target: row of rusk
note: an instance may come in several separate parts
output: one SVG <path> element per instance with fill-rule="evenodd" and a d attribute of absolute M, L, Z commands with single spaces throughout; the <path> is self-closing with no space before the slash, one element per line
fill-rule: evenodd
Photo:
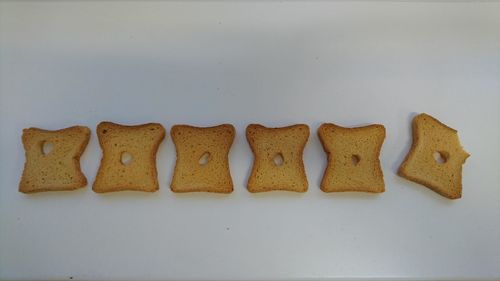
<path fill-rule="evenodd" d="M 134 126 L 127 126 L 102 121 L 97 127 L 97 133 L 103 156 L 92 189 L 98 193 L 129 190 L 151 192 L 159 190 L 156 163 L 156 152 L 165 135 L 165 130 L 161 124 L 151 123 Z M 384 192 L 385 186 L 379 156 L 385 136 L 384 125 L 374 125 L 352 128 L 346 128 L 325 122 L 316 131 L 329 160 L 320 187 L 325 192 L 342 192 L 351 191 L 377 193 Z M 52 131 L 35 128 L 24 129 L 22 139 L 26 154 L 26 160 L 19 188 L 19 192 L 28 193 L 47 191 L 73 190 L 87 186 L 87 181 L 80 168 L 80 157 L 88 144 L 91 129 L 81 126 Z M 235 136 L 235 128 L 229 124 L 210 127 L 196 127 L 185 125 L 176 125 L 171 128 L 170 134 L 175 145 L 177 157 L 171 187 L 173 192 L 202 192 L 231 193 L 234 189 L 227 158 Z M 460 198 L 462 191 L 462 165 L 469 155 L 460 144 L 457 132 L 427 114 L 420 114 L 413 119 L 413 144 L 397 174 L 425 186 L 450 199 Z M 246 137 L 254 156 L 252 171 L 247 184 L 248 192 L 284 191 L 307 192 L 308 184 L 303 162 L 303 151 L 310 134 L 308 125 L 300 124 L 277 128 L 269 128 L 252 123 L 246 129 Z"/>

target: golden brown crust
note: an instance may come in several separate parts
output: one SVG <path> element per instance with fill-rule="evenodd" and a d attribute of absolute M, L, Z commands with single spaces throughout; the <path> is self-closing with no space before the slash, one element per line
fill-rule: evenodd
<path fill-rule="evenodd" d="M 246 130 L 246 137 L 249 144 L 254 155 L 254 162 L 251 174 L 248 180 L 247 188 L 249 192 L 263 192 L 277 190 L 300 192 L 306 192 L 308 188 L 308 184 L 303 161 L 303 151 L 308 140 L 309 136 L 309 126 L 301 124 L 278 128 L 268 128 L 258 124 L 250 124 Z M 274 160 L 278 155 L 282 157 L 282 163 L 276 165 Z"/>
<path fill-rule="evenodd" d="M 231 147 L 235 136 L 235 127 L 229 123 L 216 126 L 208 127 L 197 127 L 186 125 L 174 125 L 171 129 L 171 136 L 176 148 L 176 163 L 171 184 L 172 191 L 177 193 L 196 192 L 231 193 L 233 190 L 233 184 L 230 172 L 228 156 Z M 202 157 L 206 157 L 205 161 L 200 162 Z"/>
<path fill-rule="evenodd" d="M 87 186 L 87 180 L 80 167 L 80 158 L 84 151 L 90 139 L 90 129 L 83 126 L 75 126 L 53 131 L 36 128 L 23 129 L 22 139 L 26 160 L 23 172 L 19 186 L 19 191 L 23 193 L 32 193 L 48 191 L 64 191 L 73 190 Z M 53 147 L 52 151 L 48 154 L 44 154 L 43 149 L 44 142 L 52 143 Z"/>
<path fill-rule="evenodd" d="M 361 127 L 351 128 L 347 128 L 328 123 L 324 123 L 318 129 L 318 135 L 324 150 L 327 154 L 328 164 L 325 170 L 321 184 L 322 191 L 327 192 L 343 192 L 352 191 L 376 193 L 380 193 L 385 191 L 385 187 L 382 170 L 380 164 L 379 157 L 382 145 L 385 138 L 385 126 L 377 124 Z"/>
<path fill-rule="evenodd" d="M 150 123 L 139 125 L 122 125 L 109 122 L 101 122 L 97 127 L 97 133 L 103 154 L 97 175 L 93 185 L 93 190 L 98 193 L 121 191 L 130 190 L 135 191 L 154 192 L 158 190 L 159 186 L 157 177 L 156 156 L 159 146 L 165 136 L 165 130 L 161 124 L 155 123 Z M 129 153 L 132 157 L 130 164 L 125 164 L 121 161 L 123 153 Z"/>
<path fill-rule="evenodd" d="M 423 185 L 443 196 L 450 199 L 457 199 L 462 197 L 462 166 L 470 155 L 464 151 L 459 141 L 458 134 L 456 130 L 449 127 L 429 115 L 423 113 L 416 116 L 412 122 L 412 134 L 413 141 L 410 150 L 401 165 L 398 171 L 398 175 L 407 179 Z M 445 163 L 440 164 L 436 162 L 432 155 L 437 152 L 445 157 Z"/>

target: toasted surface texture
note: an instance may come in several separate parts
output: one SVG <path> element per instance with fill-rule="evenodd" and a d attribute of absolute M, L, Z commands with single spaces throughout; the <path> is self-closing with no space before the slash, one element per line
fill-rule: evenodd
<path fill-rule="evenodd" d="M 157 178 L 156 155 L 159 146 L 165 135 L 165 130 L 161 124 L 151 123 L 134 126 L 128 126 L 116 124 L 109 122 L 101 122 L 97 127 L 97 133 L 103 154 L 98 172 L 93 185 L 93 190 L 98 193 L 129 190 L 151 192 L 157 191 L 159 187 Z M 127 163 L 127 156 L 132 156 Z"/>
<path fill-rule="evenodd" d="M 177 125 L 173 126 L 170 133 L 176 148 L 177 158 L 173 178 L 171 184 L 172 191 L 177 192 L 202 192 L 231 193 L 233 190 L 233 184 L 230 173 L 228 155 L 235 136 L 235 129 L 230 123 L 217 126 L 211 127 L 196 127 L 185 125 Z"/>
<path fill-rule="evenodd" d="M 398 173 L 401 176 L 410 180 L 421 184 L 450 199 L 457 199 L 461 197 L 462 191 L 462 166 L 469 155 L 462 147 L 459 140 L 457 131 L 443 124 L 434 118 L 424 113 L 415 116 L 412 123 L 413 142 L 410 150 L 400 167 Z M 439 153 L 442 158 L 443 164 L 435 159 L 435 153 Z"/>
<path fill-rule="evenodd" d="M 325 151 L 328 157 L 328 163 L 324 173 L 320 188 L 325 192 L 338 192 L 355 191 L 377 193 L 384 192 L 385 188 L 382 170 L 380 164 L 379 157 L 382 145 L 385 138 L 385 127 L 382 125 L 372 125 L 363 127 L 351 128 L 346 128 L 331 124 L 325 123 L 320 126 L 318 130 L 318 135 Z"/>
<path fill-rule="evenodd" d="M 35 128 L 23 129 L 22 141 L 25 151 L 26 160 L 18 191 L 25 193 L 32 193 L 46 191 L 58 191 L 78 189 L 87 185 L 87 181 L 80 168 L 80 157 L 84 151 L 88 143 L 90 136 L 90 129 L 82 126 L 74 126 L 68 128 L 52 131 Z M 52 151 L 43 151 L 44 144 L 48 144 L 52 145 Z"/>
<path fill-rule="evenodd" d="M 246 136 L 254 156 L 254 161 L 251 174 L 248 181 L 247 187 L 250 192 L 261 192 L 277 190 L 300 192 L 306 192 L 308 188 L 308 183 L 303 162 L 303 151 L 309 136 L 309 126 L 301 124 L 278 128 L 267 128 L 261 125 L 255 124 L 250 124 L 246 130 Z"/>

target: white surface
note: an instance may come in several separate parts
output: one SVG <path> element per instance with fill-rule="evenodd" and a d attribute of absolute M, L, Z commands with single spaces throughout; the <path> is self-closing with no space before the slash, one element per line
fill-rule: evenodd
<path fill-rule="evenodd" d="M 322 2 L 119 2 L 54 2 L 43 3 L 27 2 L 0 2 L 0 279 L 254 279 L 375 277 L 500 279 L 500 3 Z M 168 129 L 177 122 L 205 126 L 228 122 L 235 124 L 238 133 L 229 158 L 236 190 L 229 196 L 202 194 L 174 195 L 168 188 L 176 155 L 170 137 L 158 149 L 160 191 L 154 194 L 126 192 L 98 196 L 88 187 L 80 191 L 24 195 L 16 191 L 24 160 L 20 136 L 23 128 L 32 126 L 55 129 L 77 124 L 89 126 L 94 132 L 81 163 L 91 184 L 101 158 L 94 127 L 102 120 L 131 124 L 159 121 Z M 315 133 L 321 122 L 334 122 L 348 126 L 381 122 L 388 130 L 381 157 L 387 189 L 383 195 L 349 194 L 326 194 L 318 190 L 326 159 Z M 459 131 L 463 146 L 471 155 L 463 169 L 463 200 L 449 201 L 424 187 L 400 178 L 394 174 L 409 146 L 411 117 L 417 112 L 427 112 Z M 244 187 L 253 158 L 244 136 L 245 126 L 253 121 L 273 127 L 301 122 L 311 126 L 311 137 L 304 154 L 310 189 L 306 194 L 274 193 L 252 195 Z"/>

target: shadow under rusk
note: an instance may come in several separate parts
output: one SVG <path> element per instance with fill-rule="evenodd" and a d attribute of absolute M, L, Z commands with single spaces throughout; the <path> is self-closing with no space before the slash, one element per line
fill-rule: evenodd
<path fill-rule="evenodd" d="M 72 197 L 82 197 L 89 192 L 91 192 L 91 188 L 88 186 L 85 187 L 73 190 L 55 191 L 47 191 L 31 193 L 23 193 L 19 192 L 17 193 L 23 196 L 25 196 L 28 200 L 30 199 L 48 198 L 56 198 L 60 199 Z"/>
<path fill-rule="evenodd" d="M 347 192 L 321 192 L 324 194 L 322 194 L 325 198 L 334 199 L 346 199 L 365 200 L 376 200 L 386 192 L 379 193 L 359 192 L 355 192 L 349 191 Z"/>
<path fill-rule="evenodd" d="M 119 191 L 100 193 L 92 192 L 101 199 L 104 200 L 111 200 L 130 199 L 135 200 L 148 199 L 156 197 L 156 198 L 160 198 L 159 193 L 165 191 L 160 188 L 160 190 L 153 192 L 135 191 L 129 190 Z"/>
<path fill-rule="evenodd" d="M 252 199 L 262 199 L 266 198 L 273 199 L 299 199 L 307 195 L 307 191 L 303 193 L 299 192 L 286 191 L 282 190 L 277 190 L 262 192 L 252 193 L 247 191 L 249 195 Z"/>
<path fill-rule="evenodd" d="M 219 200 L 230 199 L 232 194 L 235 192 L 234 189 L 232 193 L 223 193 L 203 192 L 188 192 L 180 193 L 172 192 L 170 189 L 171 196 L 181 199 L 217 199 Z"/>

